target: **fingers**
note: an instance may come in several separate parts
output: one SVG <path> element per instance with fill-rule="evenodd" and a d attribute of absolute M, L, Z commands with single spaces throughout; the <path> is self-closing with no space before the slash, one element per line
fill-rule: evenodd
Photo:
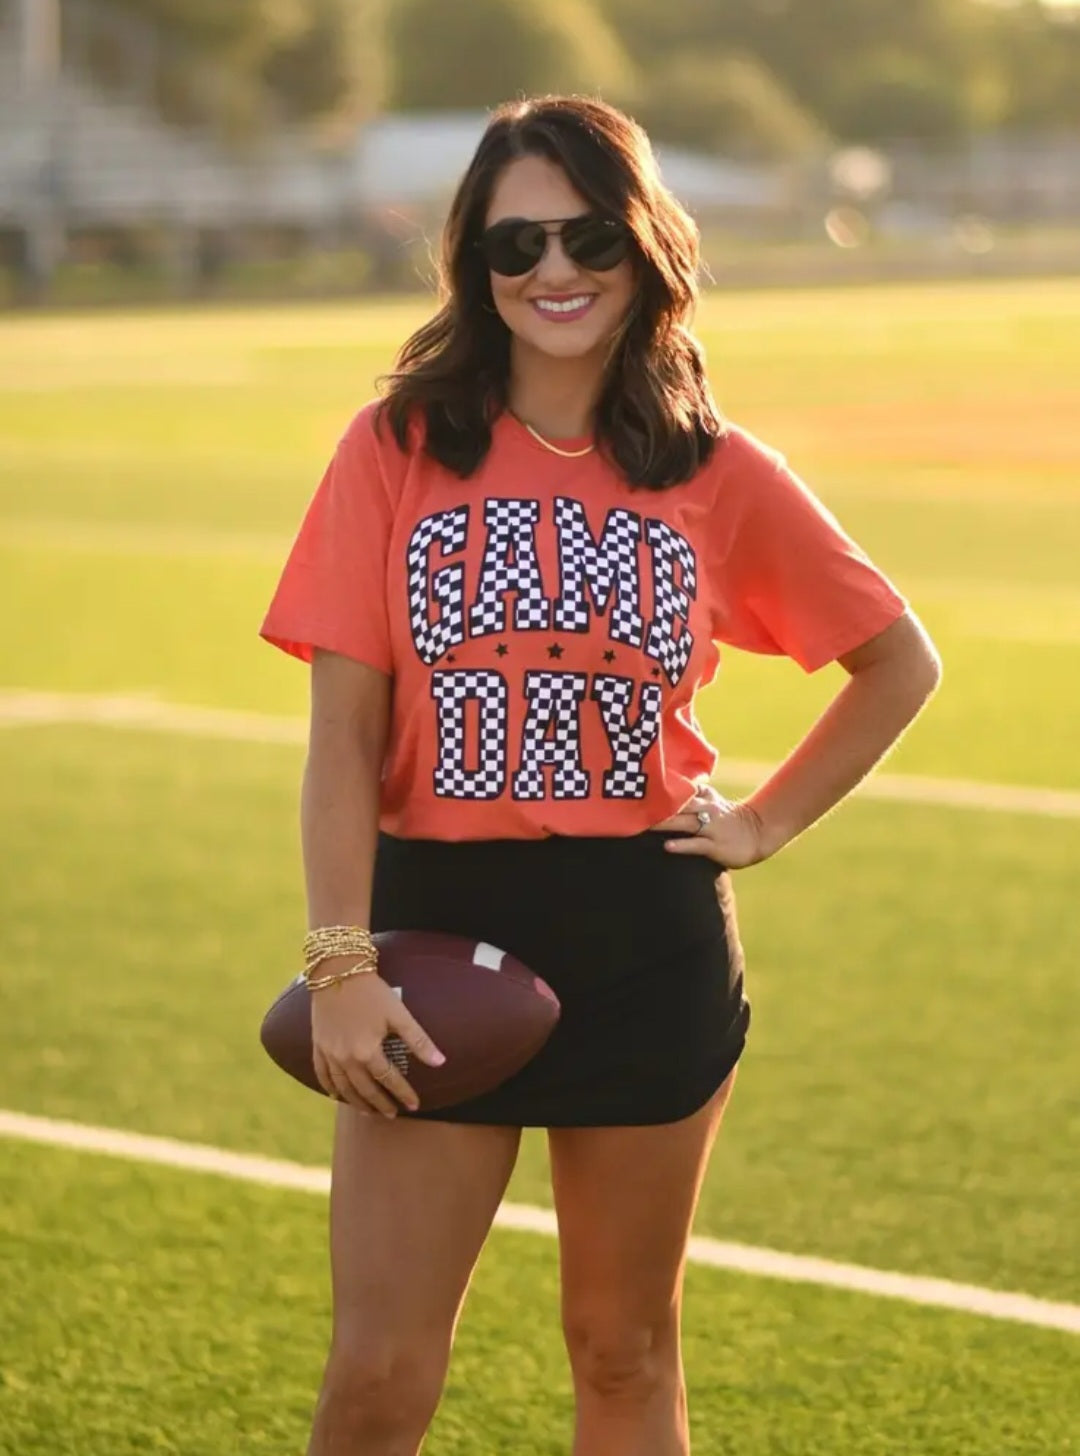
<path fill-rule="evenodd" d="M 333 1089 L 330 1095 L 333 1099 L 350 1105 L 364 1111 L 371 1111 L 371 1106 L 354 1085 L 344 1068 L 332 1062 L 328 1062 L 330 1082 Z"/>
<path fill-rule="evenodd" d="M 368 1063 L 367 1070 L 380 1088 L 393 1095 L 401 1104 L 414 1112 L 419 1106 L 419 1100 L 414 1090 L 398 1069 L 383 1056 Z"/>
<path fill-rule="evenodd" d="M 399 1108 L 384 1091 L 363 1064 L 353 1061 L 347 1065 L 331 1066 L 336 1090 L 334 1096 L 336 1100 L 344 1102 L 365 1113 L 376 1112 L 391 1119 L 397 1115 Z"/>
<path fill-rule="evenodd" d="M 664 847 L 670 852 L 680 854 L 687 854 L 702 855 L 712 858 L 714 853 L 712 843 L 707 835 L 696 834 L 684 839 L 665 840 Z"/>
<path fill-rule="evenodd" d="M 328 1097 L 335 1101 L 358 1105 L 356 1095 L 343 1068 L 338 1067 L 314 1046 L 313 1051 L 313 1060 L 317 1079 Z"/>
<path fill-rule="evenodd" d="M 365 1111 L 376 1111 L 389 1118 L 395 1117 L 402 1107 L 414 1112 L 420 1107 L 419 1097 L 405 1077 L 387 1057 L 384 1044 L 387 1036 L 395 1036 L 418 1058 L 432 1066 L 444 1065 L 446 1058 L 397 998 L 387 1016 L 383 1036 L 373 1047 L 365 1037 L 359 1046 L 350 1047 L 347 1039 L 342 1047 L 332 1035 L 328 1049 L 321 1050 L 313 1036 L 313 1058 L 316 1078 L 327 1095 Z"/>
<path fill-rule="evenodd" d="M 648 827 L 655 831 L 684 831 L 690 826 L 697 827 L 697 821 L 693 816 L 681 811 Z"/>
<path fill-rule="evenodd" d="M 651 826 L 655 830 L 678 831 L 696 833 L 700 832 L 700 826 L 697 816 L 697 808 L 692 805 Z M 699 807 L 706 808 L 710 807 L 706 802 L 702 802 Z"/>
<path fill-rule="evenodd" d="M 315 1047 L 313 1057 L 317 1080 L 331 1099 L 345 1103 L 365 1112 L 377 1111 L 387 1117 L 394 1117 L 399 1109 L 383 1089 L 383 1083 L 364 1062 L 355 1057 L 345 1064 L 337 1063 L 327 1057 Z M 385 1062 L 385 1058 L 371 1057 L 374 1070 L 382 1073 L 384 1065 L 396 1080 L 395 1090 L 405 1105 L 415 1111 L 419 1104 L 415 1093 L 398 1073 Z M 386 1075 L 385 1087 L 391 1088 L 390 1076 Z"/>
<path fill-rule="evenodd" d="M 365 1065 L 354 1064 L 349 1066 L 349 1077 L 356 1094 L 362 1098 L 367 1109 L 373 1109 L 391 1120 L 397 1116 L 399 1107 L 383 1089 L 383 1085 Z"/>
<path fill-rule="evenodd" d="M 698 836 L 708 832 L 708 828 L 715 822 L 715 816 L 710 812 L 709 825 L 703 830 L 696 810 L 684 810 L 667 821 L 657 827 L 672 831 L 677 831 Z M 708 804 L 702 804 L 701 808 L 707 808 Z"/>
<path fill-rule="evenodd" d="M 388 1018 L 389 1026 L 421 1060 L 432 1066 L 442 1066 L 446 1060 L 445 1056 L 435 1045 L 431 1039 L 403 1005 L 399 1003 Z"/>
<path fill-rule="evenodd" d="M 650 827 L 656 830 L 673 831 L 682 831 L 696 834 L 700 833 L 700 825 L 697 817 L 698 811 L 703 809 L 709 812 L 711 819 L 715 817 L 717 811 L 730 807 L 730 802 L 710 785 L 705 785 L 679 811 Z"/>
<path fill-rule="evenodd" d="M 316 1078 L 325 1094 L 333 1098 L 337 1096 L 337 1089 L 331 1074 L 327 1060 L 317 1045 L 313 1045 L 313 1062 Z"/>
<path fill-rule="evenodd" d="M 679 816 L 681 828 L 695 835 L 700 835 L 707 832 L 713 821 L 713 817 L 710 813 L 708 824 L 703 827 L 696 811 L 683 813 Z"/>
<path fill-rule="evenodd" d="M 683 831 L 687 838 L 664 841 L 666 849 L 677 853 L 713 856 L 713 847 L 709 832 L 716 820 L 717 799 L 701 792 L 670 821 L 671 828 Z M 702 810 L 708 815 L 708 822 L 703 825 L 699 816 Z"/>

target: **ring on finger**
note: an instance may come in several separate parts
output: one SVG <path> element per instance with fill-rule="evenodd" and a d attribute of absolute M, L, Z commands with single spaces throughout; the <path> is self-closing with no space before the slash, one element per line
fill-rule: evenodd
<path fill-rule="evenodd" d="M 696 816 L 699 828 L 697 832 L 702 834 L 706 832 L 711 822 L 711 816 L 708 809 L 702 808 L 696 811 Z"/>

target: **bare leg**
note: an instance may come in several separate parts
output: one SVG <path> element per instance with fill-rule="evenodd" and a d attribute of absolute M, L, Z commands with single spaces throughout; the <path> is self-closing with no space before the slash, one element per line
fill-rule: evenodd
<path fill-rule="evenodd" d="M 575 1385 L 577 1417 L 573 1456 L 688 1456 L 690 1448 L 680 1346 L 681 1295 L 687 1242 L 708 1157 L 735 1079 L 735 1071 L 705 1107 L 682 1121 L 654 1126 L 553 1129 L 549 1133 L 555 1201 L 559 1223 L 564 1331 Z"/>
<path fill-rule="evenodd" d="M 455 1327 L 473 1268 L 513 1168 L 520 1138 L 519 1129 L 367 1116 L 349 1105 L 337 1107 L 330 1210 L 333 1322 L 332 1338 L 307 1456 L 416 1456 L 441 1395 Z"/>

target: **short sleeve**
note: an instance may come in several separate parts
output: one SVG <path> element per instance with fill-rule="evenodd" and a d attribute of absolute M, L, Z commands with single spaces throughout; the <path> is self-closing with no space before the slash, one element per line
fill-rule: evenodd
<path fill-rule="evenodd" d="M 347 655 L 389 674 L 393 670 L 387 607 L 387 563 L 394 508 L 383 458 L 385 448 L 375 430 L 375 401 L 359 412 L 344 434 L 310 502 L 259 632 L 261 638 L 308 663 L 316 647 Z"/>
<path fill-rule="evenodd" d="M 786 655 L 811 673 L 878 634 L 904 613 L 909 604 L 780 455 L 744 431 L 733 429 L 718 451 L 719 479 L 714 505 L 712 578 L 715 640 L 756 653 Z"/>

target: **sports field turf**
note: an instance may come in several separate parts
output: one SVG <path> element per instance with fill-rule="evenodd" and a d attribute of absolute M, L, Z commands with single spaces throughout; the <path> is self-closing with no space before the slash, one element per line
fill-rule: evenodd
<path fill-rule="evenodd" d="M 756 1016 L 752 1041 L 702 1200 L 700 1234 L 1080 1302 L 1077 1220 L 1078 1053 L 1076 892 L 1080 820 L 857 799 L 771 863 L 736 876 Z M 165 701 L 302 716 L 306 672 L 256 640 L 259 617 L 325 454 L 423 307 L 380 305 L 5 321 L 0 331 L 0 689 L 155 695 Z M 780 447 L 911 598 L 946 659 L 941 693 L 888 763 L 890 772 L 1080 789 L 1080 282 L 710 297 L 699 318 L 718 395 L 727 413 Z M 295 815 L 301 748 L 66 724 L 3 728 L 6 870 L 0 881 L 0 934 L 5 970 L 0 1107 L 324 1163 L 329 1108 L 273 1072 L 254 1040 L 261 1009 L 292 971 L 303 912 Z M 0 1141 L 0 1221 L 10 1274 L 0 1285 L 0 1453 L 9 1456 L 300 1451 L 324 1349 L 328 1306 L 321 1199 L 75 1153 Z M 1080 1345 L 1068 1334 L 692 1267 L 686 1296 L 687 1365 L 698 1456 L 1051 1456 L 1080 1450 Z M 463 1322 L 447 1397 L 427 1448 L 435 1456 L 553 1456 L 568 1449 L 569 1383 L 558 1338 L 555 1246 L 544 1238 L 498 1230 L 485 1253 Z M 795 665 L 732 654 L 698 711 L 725 757 L 780 757 L 844 680 L 835 667 L 807 679 Z M 510 1196 L 549 1204 L 542 1136 L 528 1137 Z"/>

